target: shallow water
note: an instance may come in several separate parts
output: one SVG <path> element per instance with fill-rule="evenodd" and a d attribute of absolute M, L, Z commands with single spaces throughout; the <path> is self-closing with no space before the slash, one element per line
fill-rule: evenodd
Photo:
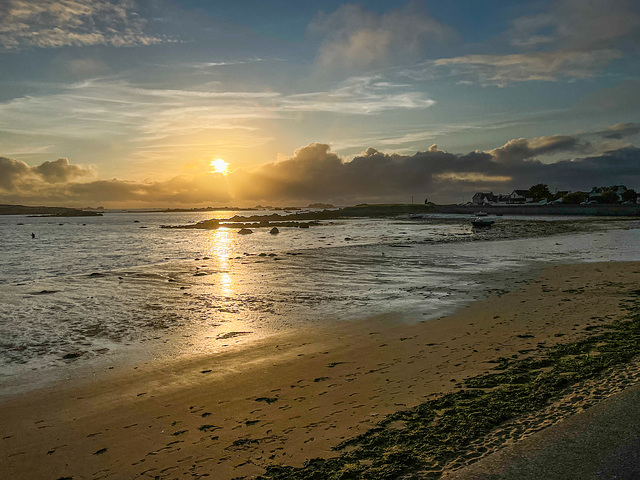
<path fill-rule="evenodd" d="M 234 230 L 167 230 L 158 226 L 185 224 L 212 217 L 212 213 L 164 214 L 160 213 L 134 214 L 130 213 L 71 219 L 0 216 L 0 378 L 6 391 L 10 384 L 33 388 L 44 378 L 51 379 L 75 366 L 103 361 L 142 359 L 166 355 L 189 355 L 217 352 L 287 328 L 372 317 L 411 322 L 445 315 L 459 306 L 490 291 L 514 288 L 542 265 L 552 262 L 640 260 L 638 222 L 633 220 L 498 218 L 495 228 L 482 232 L 472 232 L 468 217 L 436 216 L 417 222 L 405 218 L 340 220 L 309 229 L 281 228 L 280 235 L 270 235 L 267 229 L 257 229 L 253 235 L 240 235 Z M 221 212 L 217 218 L 229 218 L 234 212 Z"/>

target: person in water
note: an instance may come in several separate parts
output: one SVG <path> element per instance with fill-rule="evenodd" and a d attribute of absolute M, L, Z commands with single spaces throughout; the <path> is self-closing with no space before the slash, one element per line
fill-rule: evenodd
<path fill-rule="evenodd" d="M 31 233 L 31 235 L 32 239 L 36 238 L 36 237 L 35 233 Z"/>

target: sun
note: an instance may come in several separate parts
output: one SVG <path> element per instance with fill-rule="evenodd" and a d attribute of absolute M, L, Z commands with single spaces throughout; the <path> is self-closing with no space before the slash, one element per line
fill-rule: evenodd
<path fill-rule="evenodd" d="M 228 173 L 228 163 L 223 160 L 218 158 L 219 159 L 215 159 L 210 162 L 210 166 L 214 167 L 213 173 L 221 173 L 225 175 Z"/>

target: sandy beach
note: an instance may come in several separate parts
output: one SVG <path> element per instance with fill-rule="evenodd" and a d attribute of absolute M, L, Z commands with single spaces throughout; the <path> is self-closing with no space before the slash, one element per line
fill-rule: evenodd
<path fill-rule="evenodd" d="M 383 318 L 305 328 L 266 338 L 253 345 L 221 354 L 159 360 L 131 367 L 107 367 L 90 377 L 67 381 L 5 400 L 0 405 L 0 469 L 7 478 L 28 479 L 173 478 L 255 478 L 271 465 L 301 466 L 308 459 L 335 457 L 340 453 L 331 448 L 376 426 L 386 416 L 461 388 L 463 380 L 492 371 L 498 358 L 507 358 L 581 339 L 593 329 L 625 318 L 624 302 L 640 287 L 640 263 L 599 263 L 553 266 L 543 271 L 539 278 L 513 291 L 470 304 L 448 317 L 406 324 Z M 429 472 L 414 478 L 433 478 L 464 471 L 464 467 L 537 433 L 628 388 L 640 378 L 640 369 L 627 364 L 606 377 L 606 388 L 602 388 L 602 378 L 578 385 L 529 417 L 510 421 Z"/>

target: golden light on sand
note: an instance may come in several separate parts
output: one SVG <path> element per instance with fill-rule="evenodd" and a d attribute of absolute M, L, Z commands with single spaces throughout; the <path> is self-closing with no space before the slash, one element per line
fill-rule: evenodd
<path fill-rule="evenodd" d="M 210 166 L 214 167 L 213 173 L 221 173 L 225 175 L 228 173 L 228 163 L 223 160 L 218 158 L 219 159 L 215 159 L 210 162 Z"/>

